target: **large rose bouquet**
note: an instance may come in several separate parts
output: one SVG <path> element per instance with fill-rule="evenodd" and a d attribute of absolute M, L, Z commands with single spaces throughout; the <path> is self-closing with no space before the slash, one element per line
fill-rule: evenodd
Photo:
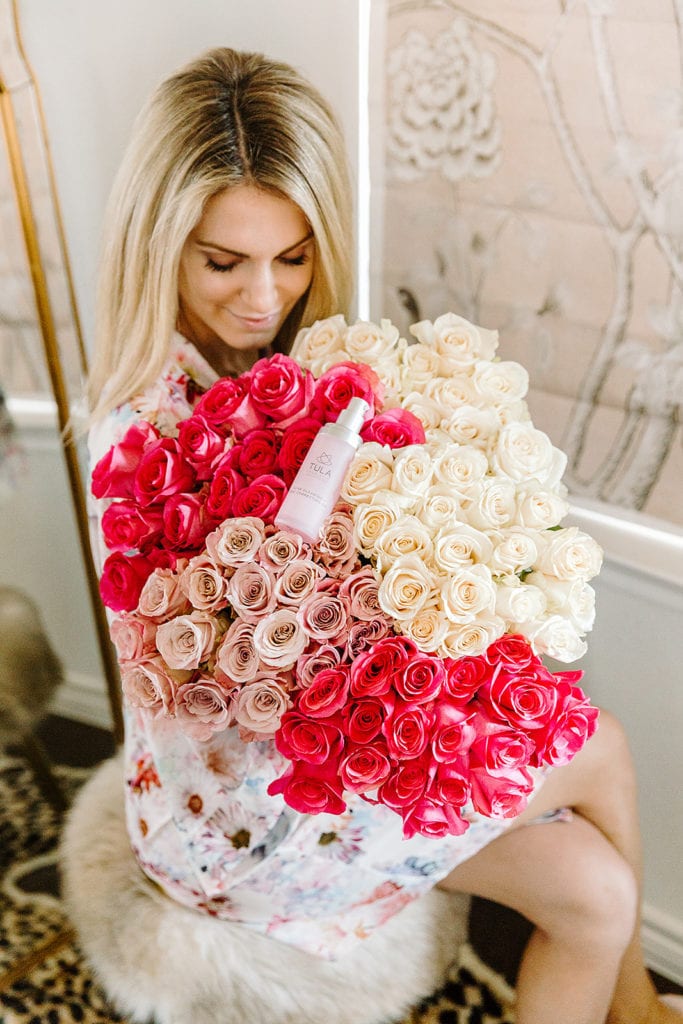
<path fill-rule="evenodd" d="M 139 421 L 93 470 L 93 494 L 111 500 L 101 522 L 109 555 L 100 582 L 104 602 L 117 613 L 111 632 L 119 654 L 125 700 L 151 715 L 171 715 L 188 734 L 202 741 L 221 729 L 238 728 L 244 740 L 271 738 L 291 765 L 269 789 L 301 812 L 343 812 L 345 791 L 385 805 L 403 816 L 404 835 L 462 833 L 469 806 L 488 816 L 512 816 L 520 812 L 533 785 L 529 769 L 569 761 L 595 729 L 597 714 L 577 685 L 581 672 L 550 673 L 540 658 L 544 653 L 567 663 L 582 655 L 595 604 L 588 580 L 599 570 L 601 553 L 591 537 L 559 524 L 566 512 L 562 454 L 530 422 L 524 399 L 528 381 L 519 364 L 494 360 L 498 336 L 451 314 L 412 327 L 418 342 L 408 345 L 391 322 L 348 324 L 335 316 L 299 333 L 291 358 L 280 355 L 261 360 L 239 379 L 221 379 L 202 396 L 172 438 Z M 365 399 L 371 409 L 338 502 L 314 545 L 273 522 L 319 426 L 335 420 L 354 395 Z"/>

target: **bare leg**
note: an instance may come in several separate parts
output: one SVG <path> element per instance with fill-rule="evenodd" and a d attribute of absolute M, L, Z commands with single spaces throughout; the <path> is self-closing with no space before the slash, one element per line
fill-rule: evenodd
<path fill-rule="evenodd" d="M 660 1003 L 644 964 L 639 938 L 641 859 L 634 770 L 624 733 L 614 718 L 603 712 L 599 730 L 569 766 L 555 768 L 512 829 L 460 866 L 442 884 L 443 888 L 460 889 L 501 902 L 519 911 L 537 926 L 521 963 L 518 985 L 518 1024 L 537 1024 L 545 1020 L 558 1024 L 660 1024 L 681 1024 L 683 1017 Z M 571 806 L 578 818 L 572 823 L 521 826 L 540 813 L 561 806 Z"/>

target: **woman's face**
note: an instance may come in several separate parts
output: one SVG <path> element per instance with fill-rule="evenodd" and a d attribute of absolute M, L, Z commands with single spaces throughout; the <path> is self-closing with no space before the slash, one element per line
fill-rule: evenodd
<path fill-rule="evenodd" d="M 293 307 L 308 289 L 312 279 L 315 249 L 312 231 L 301 209 L 286 197 L 248 185 L 239 185 L 220 192 L 207 203 L 202 218 L 189 236 L 182 250 L 179 269 L 179 328 L 216 366 L 223 346 L 242 351 L 258 349 L 272 342 Z"/>

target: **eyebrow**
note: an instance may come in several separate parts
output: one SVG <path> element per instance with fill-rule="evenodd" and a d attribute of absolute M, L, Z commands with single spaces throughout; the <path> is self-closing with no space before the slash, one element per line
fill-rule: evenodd
<path fill-rule="evenodd" d="M 230 249 L 216 243 L 197 239 L 196 244 L 201 247 L 220 251 L 233 256 L 245 259 L 250 259 L 249 255 L 235 250 Z M 283 256 L 314 238 L 313 231 L 311 231 L 300 240 L 283 250 L 274 257 L 276 259 Z"/>

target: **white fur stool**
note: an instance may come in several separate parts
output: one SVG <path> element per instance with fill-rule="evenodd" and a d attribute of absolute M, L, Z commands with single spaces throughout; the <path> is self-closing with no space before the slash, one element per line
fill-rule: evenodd
<path fill-rule="evenodd" d="M 434 891 L 412 903 L 339 962 L 323 961 L 244 927 L 199 914 L 172 901 L 145 879 L 130 849 L 125 825 L 122 768 L 118 757 L 102 764 L 79 794 L 69 816 L 62 841 L 63 895 L 82 948 L 113 1006 L 132 1021 L 162 1024 L 386 1024 L 401 1018 L 408 1008 L 436 989 L 466 936 L 468 899 Z"/>

